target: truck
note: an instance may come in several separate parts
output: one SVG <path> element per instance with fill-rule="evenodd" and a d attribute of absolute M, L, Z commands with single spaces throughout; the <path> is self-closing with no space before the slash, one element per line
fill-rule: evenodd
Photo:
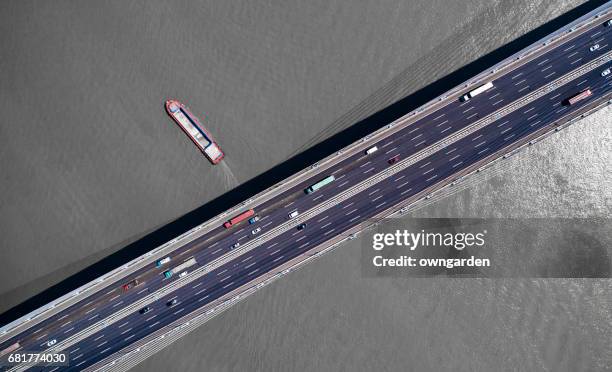
<path fill-rule="evenodd" d="M 587 90 L 582 91 L 567 99 L 567 105 L 572 105 L 582 100 L 587 98 L 592 95 L 592 93 L 590 89 L 585 89 Z"/>
<path fill-rule="evenodd" d="M 197 261 L 192 256 L 191 258 L 179 265 L 171 269 L 164 272 L 163 274 L 165 278 L 170 278 L 173 274 L 178 273 L 180 274 L 182 272 L 188 268 L 197 264 Z"/>
<path fill-rule="evenodd" d="M 227 229 L 228 229 L 234 225 L 235 225 L 244 220 L 254 215 L 254 213 L 255 213 L 253 209 L 250 209 L 244 212 L 243 212 L 227 221 L 222 225 Z"/>
<path fill-rule="evenodd" d="M 305 189 L 304 191 L 306 194 L 310 194 L 316 191 L 335 180 L 335 177 L 332 175 L 321 180 Z"/>
<path fill-rule="evenodd" d="M 463 102 L 467 101 L 472 98 L 494 87 L 493 82 L 489 82 L 473 90 L 462 96 L 461 101 Z"/>

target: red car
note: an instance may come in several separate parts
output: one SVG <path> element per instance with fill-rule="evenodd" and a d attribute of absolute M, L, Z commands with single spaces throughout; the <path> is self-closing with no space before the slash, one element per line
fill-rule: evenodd
<path fill-rule="evenodd" d="M 123 285 L 122 287 L 124 291 L 127 291 L 132 288 L 140 284 L 138 280 L 136 279 L 133 280 Z"/>
<path fill-rule="evenodd" d="M 400 159 L 400 155 L 395 155 L 395 156 L 389 159 L 388 159 L 387 163 L 391 165 L 396 163 Z"/>

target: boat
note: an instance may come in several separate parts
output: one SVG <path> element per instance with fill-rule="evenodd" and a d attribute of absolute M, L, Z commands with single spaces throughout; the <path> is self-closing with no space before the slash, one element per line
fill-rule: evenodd
<path fill-rule="evenodd" d="M 217 164 L 224 158 L 224 154 L 218 145 L 210 134 L 204 127 L 195 115 L 192 114 L 186 106 L 177 100 L 170 99 L 165 102 L 165 107 L 168 114 L 181 128 L 189 137 L 195 145 L 199 148 L 212 164 Z"/>

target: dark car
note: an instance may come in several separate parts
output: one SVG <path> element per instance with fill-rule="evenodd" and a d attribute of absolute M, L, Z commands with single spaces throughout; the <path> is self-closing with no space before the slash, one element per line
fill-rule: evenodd
<path fill-rule="evenodd" d="M 388 160 L 387 162 L 392 165 L 393 164 L 395 164 L 398 160 L 399 162 L 400 156 L 401 155 L 395 155 L 395 156 L 389 159 Z"/>
<path fill-rule="evenodd" d="M 143 308 L 139 311 L 140 313 L 141 314 L 145 314 L 151 311 L 153 309 L 149 306 L 147 306 Z"/>
<path fill-rule="evenodd" d="M 167 304 L 168 307 L 171 307 L 177 304 L 178 302 L 178 300 L 177 299 L 173 299 L 167 302 Z"/>
<path fill-rule="evenodd" d="M 306 223 L 302 223 L 304 224 L 301 224 L 297 226 L 297 230 L 302 230 L 307 226 Z"/>

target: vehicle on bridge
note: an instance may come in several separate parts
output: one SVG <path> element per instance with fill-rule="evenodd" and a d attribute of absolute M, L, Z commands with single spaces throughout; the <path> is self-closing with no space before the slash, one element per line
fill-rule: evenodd
<path fill-rule="evenodd" d="M 178 272 L 182 272 L 186 269 L 197 264 L 197 261 L 193 257 L 181 264 L 171 269 L 164 272 L 163 274 L 165 278 L 170 278 L 173 274 Z"/>
<path fill-rule="evenodd" d="M 227 229 L 254 215 L 254 213 L 255 213 L 253 209 L 250 209 L 232 218 L 226 222 L 225 222 L 223 226 Z"/>
<path fill-rule="evenodd" d="M 147 306 L 145 307 L 140 310 L 139 311 L 140 314 L 145 314 L 151 311 L 153 309 L 149 306 Z"/>
<path fill-rule="evenodd" d="M 593 94 L 592 93 L 590 89 L 587 89 L 571 97 L 566 100 L 567 105 L 572 105 L 589 97 Z"/>
<path fill-rule="evenodd" d="M 19 342 L 17 342 L 0 351 L 0 357 L 12 352 L 19 349 L 21 346 Z"/>
<path fill-rule="evenodd" d="M 484 92 L 494 87 L 493 82 L 489 82 L 469 92 L 463 96 L 461 98 L 462 103 L 463 102 L 467 101 Z"/>
<path fill-rule="evenodd" d="M 321 180 L 307 188 L 303 191 L 307 194 L 310 194 L 316 191 L 330 183 L 334 181 L 335 179 L 336 178 L 332 175 Z"/>
<path fill-rule="evenodd" d="M 368 155 L 369 155 L 377 151 L 378 149 L 378 147 L 376 146 L 374 146 L 370 148 L 365 151 L 365 154 Z"/>
<path fill-rule="evenodd" d="M 388 159 L 387 163 L 391 165 L 396 163 L 396 162 L 400 160 L 400 155 L 398 155 L 400 154 L 396 155 L 389 159 Z"/>
<path fill-rule="evenodd" d="M 138 279 L 135 279 L 123 285 L 122 287 L 124 291 L 127 291 L 132 288 L 139 285 L 140 283 Z"/>
<path fill-rule="evenodd" d="M 160 267 L 166 263 L 170 262 L 171 258 L 170 257 L 166 257 L 162 259 L 156 261 L 156 267 Z"/>
<path fill-rule="evenodd" d="M 224 158 L 224 154 L 212 137 L 204 128 L 199 121 L 183 104 L 176 100 L 169 100 L 165 102 L 166 111 L 170 116 L 190 138 L 194 143 L 204 154 L 212 164 L 217 164 Z"/>

